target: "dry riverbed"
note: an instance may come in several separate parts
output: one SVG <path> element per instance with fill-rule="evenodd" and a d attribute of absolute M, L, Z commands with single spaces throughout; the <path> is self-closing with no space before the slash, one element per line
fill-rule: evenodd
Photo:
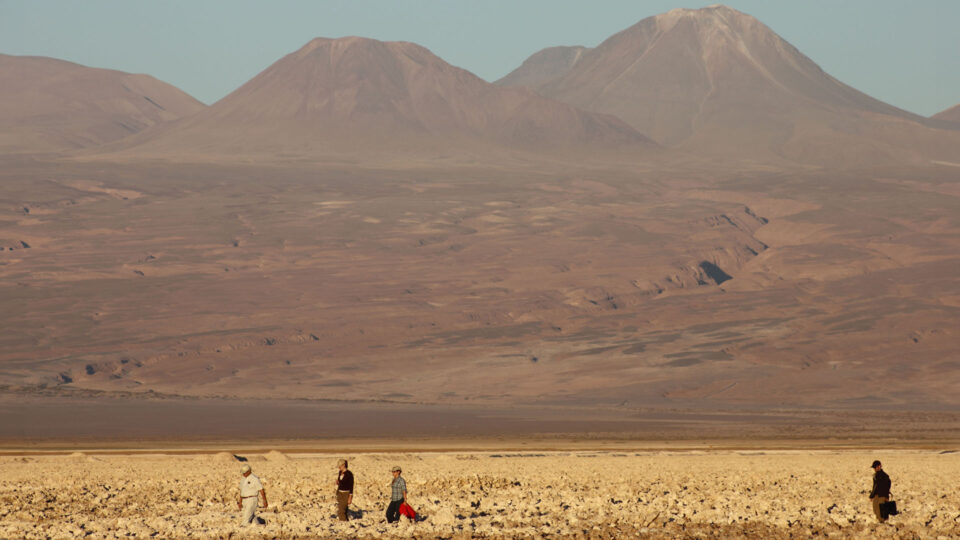
<path fill-rule="evenodd" d="M 353 508 L 361 514 L 349 523 L 336 522 L 333 486 L 338 454 L 244 454 L 265 486 L 271 506 L 261 512 L 265 525 L 240 529 L 235 503 L 240 464 L 231 454 L 175 455 L 114 455 L 0 456 L 0 538 L 119 538 L 123 537 L 260 538 L 348 537 L 353 538 L 552 538 L 569 537 L 612 538 L 955 538 L 960 537 L 960 493 L 955 489 L 960 468 L 960 454 L 944 450 L 725 451 L 574 451 L 535 453 L 375 453 L 347 455 L 357 482 Z M 904 512 L 883 526 L 876 523 L 868 502 L 873 459 L 881 459 L 893 481 L 893 494 Z M 384 515 L 393 464 L 403 467 L 411 504 L 422 514 L 423 521 L 386 525 Z"/>

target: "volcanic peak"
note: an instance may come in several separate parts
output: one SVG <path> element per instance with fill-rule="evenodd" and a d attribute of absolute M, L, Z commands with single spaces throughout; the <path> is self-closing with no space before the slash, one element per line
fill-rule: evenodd
<path fill-rule="evenodd" d="M 634 44 L 646 49 L 659 45 L 659 41 L 672 31 L 682 32 L 686 39 L 686 46 L 699 48 L 705 62 L 710 62 L 710 57 L 730 51 L 730 45 L 737 52 L 745 55 L 755 64 L 760 64 L 751 52 L 752 45 L 759 43 L 765 46 L 772 46 L 779 50 L 785 49 L 795 54 L 797 51 L 756 18 L 723 5 L 714 5 L 704 8 L 696 9 L 678 8 L 657 16 L 647 18 L 611 37 L 598 48 L 623 42 Z"/>
<path fill-rule="evenodd" d="M 355 55 L 360 56 L 391 55 L 403 55 L 423 59 L 430 57 L 436 58 L 430 51 L 414 43 L 401 41 L 387 42 L 356 36 L 349 36 L 340 38 L 330 38 L 318 37 L 311 40 L 290 56 L 299 59 L 307 58 L 319 51 L 323 51 L 333 63 L 345 56 Z"/>

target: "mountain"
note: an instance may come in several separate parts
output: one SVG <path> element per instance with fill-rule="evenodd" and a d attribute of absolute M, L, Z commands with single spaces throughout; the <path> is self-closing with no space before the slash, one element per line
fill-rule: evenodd
<path fill-rule="evenodd" d="M 317 38 L 272 65 L 226 97 L 199 114 L 136 139 L 135 152 L 175 155 L 219 155 L 250 154 L 297 157 L 350 153 L 363 154 L 390 152 L 429 154 L 469 147 L 473 151 L 486 145 L 538 149 L 633 146 L 653 147 L 652 142 L 619 119 L 606 115 L 587 112 L 541 96 L 525 88 L 504 88 L 486 82 L 467 71 L 450 65 L 421 46 L 405 42 L 386 42 L 356 37 L 336 39 Z"/>
<path fill-rule="evenodd" d="M 713 155 L 768 158 L 773 157 L 824 164 L 871 163 L 885 159 L 925 159 L 957 152 L 960 143 L 955 134 L 929 129 L 924 118 L 881 102 L 838 81 L 755 18 L 727 7 L 716 5 L 701 9 L 677 9 L 646 19 L 614 35 L 595 48 L 582 50 L 575 62 L 546 61 L 557 52 L 542 51 L 501 81 L 504 85 L 529 80 L 529 87 L 542 94 L 588 110 L 615 115 L 661 144 Z"/>
<path fill-rule="evenodd" d="M 510 87 L 535 87 L 550 81 L 567 72 L 578 62 L 589 49 L 582 46 L 558 46 L 544 49 L 531 56 L 518 68 L 506 76 L 496 81 L 495 84 Z"/>
<path fill-rule="evenodd" d="M 203 109 L 204 105 L 179 89 L 149 76 L 88 67 L 52 58 L 0 55 L 0 153 L 55 152 L 96 146 L 123 138 L 153 125 L 195 113 Z"/>
<path fill-rule="evenodd" d="M 932 116 L 931 118 L 939 120 L 944 121 L 955 123 L 960 123 L 960 104 L 952 107 L 938 113 Z"/>

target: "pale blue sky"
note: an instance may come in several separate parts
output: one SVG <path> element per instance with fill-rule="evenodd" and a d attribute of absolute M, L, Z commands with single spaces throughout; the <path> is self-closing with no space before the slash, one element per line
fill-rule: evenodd
<path fill-rule="evenodd" d="M 146 1 L 124 0 L 0 0 L 0 54 L 52 56 L 91 66 L 148 74 L 175 85 L 208 104 L 216 101 L 284 55 L 295 50 L 314 37 L 364 36 L 384 40 L 414 41 L 446 60 L 491 81 L 501 78 L 537 50 L 553 45 L 597 45 L 604 39 L 646 17 L 677 7 L 701 7 L 715 2 L 655 0 L 319 0 L 315 1 L 185 0 Z M 879 99 L 919 114 L 929 115 L 960 103 L 960 0 L 730 0 L 725 4 L 757 17 L 836 78 Z"/>

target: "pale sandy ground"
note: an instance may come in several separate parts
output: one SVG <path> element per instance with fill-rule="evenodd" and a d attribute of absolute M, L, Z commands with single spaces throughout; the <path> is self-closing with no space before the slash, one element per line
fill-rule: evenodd
<path fill-rule="evenodd" d="M 120 455 L 0 456 L 0 538 L 116 538 L 120 537 L 265 538 L 341 537 L 358 538 L 582 538 L 960 538 L 960 495 L 955 487 L 960 467 L 960 452 L 923 450 L 629 451 L 597 452 L 577 451 L 536 453 L 375 453 L 348 455 L 358 480 L 354 507 L 363 511 L 362 517 L 348 523 L 336 522 L 332 486 L 337 454 L 246 454 L 265 485 L 270 503 L 263 526 L 240 529 L 234 502 L 240 466 L 229 454 L 185 455 Z M 893 480 L 893 492 L 904 512 L 886 525 L 876 524 L 867 499 L 872 473 L 868 466 L 873 458 L 881 458 Z M 403 466 L 412 505 L 426 517 L 423 522 L 386 525 L 383 515 L 389 495 L 389 468 L 396 464 Z"/>

